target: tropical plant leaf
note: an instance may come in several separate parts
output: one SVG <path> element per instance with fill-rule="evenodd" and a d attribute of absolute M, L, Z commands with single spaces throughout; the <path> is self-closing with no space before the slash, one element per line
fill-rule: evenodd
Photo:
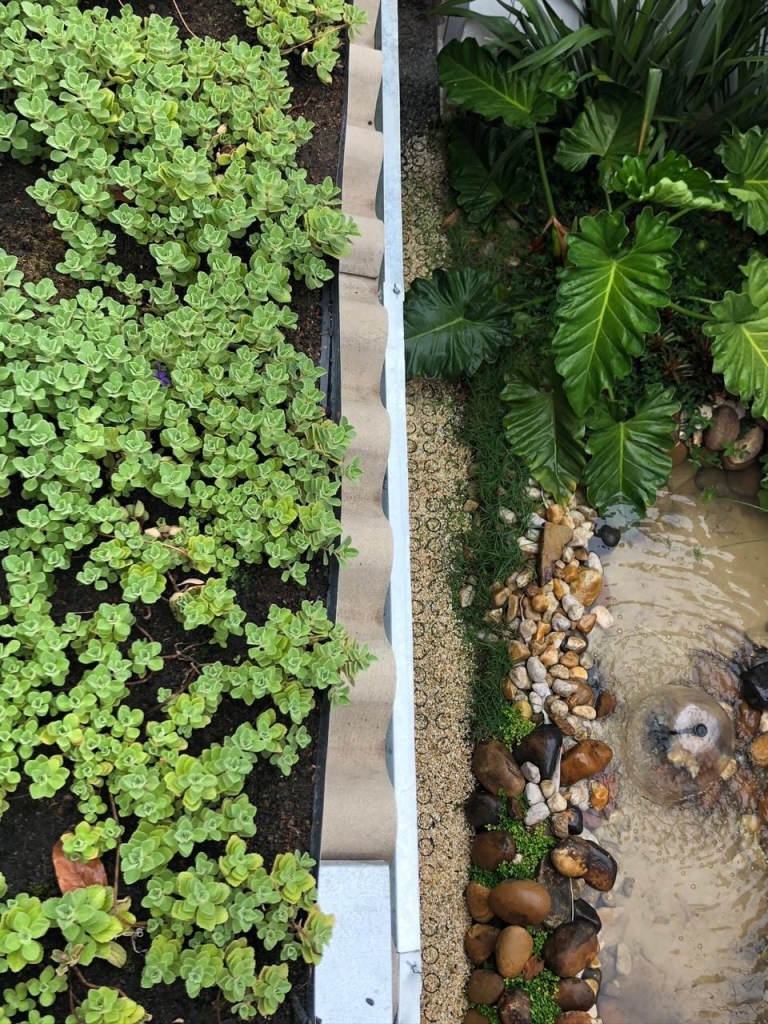
<path fill-rule="evenodd" d="M 657 490 L 668 478 L 672 465 L 668 452 L 672 445 L 671 436 L 674 426 L 674 417 L 679 408 L 671 392 L 658 385 L 648 391 L 637 405 L 634 416 L 623 420 L 615 418 L 611 410 L 604 406 L 595 411 L 586 447 L 591 456 L 585 475 L 588 501 L 604 512 L 617 505 L 629 505 L 640 513 L 655 501 Z"/>
<path fill-rule="evenodd" d="M 694 167 L 684 155 L 670 151 L 660 160 L 648 166 L 643 158 L 627 157 L 610 181 L 611 190 L 622 192 L 635 202 L 648 201 L 673 208 L 722 210 L 730 205 L 730 200 L 722 185 L 714 180 L 705 170 Z"/>
<path fill-rule="evenodd" d="M 547 491 L 551 492 L 558 501 L 566 499 L 574 490 L 582 475 L 585 463 L 585 454 L 583 444 L 584 424 L 574 413 L 564 393 L 559 377 L 552 367 L 551 373 L 535 376 L 530 372 L 508 379 L 500 397 L 513 406 L 503 419 L 503 425 L 511 450 L 524 460 L 531 473 Z"/>
<path fill-rule="evenodd" d="M 500 118 L 511 127 L 523 128 L 547 121 L 554 115 L 558 100 L 570 98 L 576 90 L 575 76 L 556 64 L 530 70 L 517 71 L 514 59 L 503 53 L 495 54 L 482 47 L 472 37 L 462 41 L 454 40 L 444 47 L 437 58 L 441 85 L 446 89 L 446 97 L 449 102 L 473 111 L 490 120 Z"/>
<path fill-rule="evenodd" d="M 484 360 L 490 361 L 510 336 L 509 323 L 513 307 L 496 298 L 495 280 L 489 273 L 470 269 L 451 270 L 437 270 L 432 278 L 415 280 L 405 298 L 404 311 L 406 373 L 409 377 L 441 377 L 452 379 L 464 373 L 471 375 L 476 372 Z"/>
<path fill-rule="evenodd" d="M 727 177 L 728 190 L 739 202 L 735 215 L 746 225 L 762 235 L 768 231 L 768 132 L 754 127 L 744 134 L 737 132 L 723 139 L 716 151 L 729 173 Z"/>
<path fill-rule="evenodd" d="M 634 243 L 627 244 L 628 229 L 621 214 L 603 211 L 595 217 L 584 217 L 580 223 L 580 233 L 569 235 L 569 265 L 563 273 L 558 293 L 558 329 L 553 342 L 557 368 L 564 380 L 566 393 L 575 412 L 583 416 L 593 406 L 604 389 L 611 393 L 614 380 L 624 377 L 631 371 L 631 359 L 643 352 L 645 335 L 657 331 L 659 323 L 657 309 L 667 304 L 670 278 L 667 268 L 679 231 L 669 226 L 666 213 L 656 214 L 646 207 L 636 220 Z"/>
<path fill-rule="evenodd" d="M 753 403 L 752 410 L 754 417 L 768 416 L 768 260 L 754 253 L 747 265 L 741 268 L 746 278 L 740 292 L 727 291 L 721 301 L 710 306 L 713 322 L 705 324 L 704 333 L 713 338 L 712 351 L 714 372 L 723 374 L 725 385 L 729 392 Z"/>
<path fill-rule="evenodd" d="M 463 118 L 452 123 L 449 147 L 450 182 L 457 194 L 457 201 L 467 214 L 469 220 L 478 223 L 485 222 L 500 203 L 520 204 L 529 200 L 532 189 L 532 175 L 521 163 L 525 157 L 525 145 L 531 138 L 527 129 L 514 133 L 505 127 L 490 125 L 476 118 Z"/>
<path fill-rule="evenodd" d="M 582 170 L 591 158 L 598 157 L 598 167 L 601 183 L 605 184 L 612 172 L 618 170 L 625 155 L 636 153 L 643 119 L 643 102 L 635 93 L 617 87 L 609 88 L 596 99 L 587 99 L 584 109 L 579 115 L 573 126 L 562 131 L 555 157 L 556 161 L 568 170 L 577 171 Z"/>

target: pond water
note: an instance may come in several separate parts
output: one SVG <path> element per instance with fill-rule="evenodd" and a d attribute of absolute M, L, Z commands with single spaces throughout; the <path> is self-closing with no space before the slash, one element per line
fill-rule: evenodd
<path fill-rule="evenodd" d="M 616 856 L 621 870 L 616 890 L 605 897 L 602 1002 L 607 1024 L 611 1024 L 611 1013 L 624 1024 L 767 1024 L 768 1004 L 764 1004 L 768 966 L 768 869 L 756 835 L 750 832 L 726 795 L 709 809 L 697 797 L 672 805 L 649 801 L 638 759 L 637 715 L 627 736 L 627 724 L 638 701 L 663 687 L 695 684 L 694 653 L 703 649 L 730 655 L 740 636 L 746 635 L 755 643 L 768 643 L 768 514 L 722 498 L 704 503 L 693 483 L 693 466 L 676 469 L 669 488 L 639 526 L 625 532 L 618 547 L 605 554 L 606 600 L 617 619 L 613 628 L 592 641 L 602 679 L 620 700 L 618 713 L 600 723 L 600 736 L 612 745 L 622 763 L 615 807 L 608 821 L 596 830 L 596 839 Z"/>

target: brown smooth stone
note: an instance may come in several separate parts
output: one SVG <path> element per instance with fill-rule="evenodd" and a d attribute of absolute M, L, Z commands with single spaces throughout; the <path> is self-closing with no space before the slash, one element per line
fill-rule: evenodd
<path fill-rule="evenodd" d="M 603 575 L 599 570 L 588 567 L 582 567 L 578 572 L 578 576 L 571 584 L 571 593 L 585 608 L 593 604 L 599 596 L 603 583 Z"/>
<path fill-rule="evenodd" d="M 735 454 L 731 456 L 722 456 L 723 467 L 727 470 L 742 470 L 755 461 L 763 448 L 764 434 L 763 428 L 753 423 L 738 437 L 734 443 Z"/>
<path fill-rule="evenodd" d="M 579 572 L 579 567 L 574 561 L 565 566 L 562 575 L 563 580 L 570 585 L 578 578 Z"/>
<path fill-rule="evenodd" d="M 567 1011 L 557 1016 L 555 1020 L 555 1024 L 593 1024 L 593 1020 L 586 1011 Z"/>
<path fill-rule="evenodd" d="M 570 709 L 581 706 L 592 706 L 595 698 L 594 692 L 587 682 L 570 677 L 569 682 L 573 683 L 577 688 L 567 699 L 567 704 Z"/>
<path fill-rule="evenodd" d="M 687 460 L 689 453 L 687 445 L 683 441 L 679 441 L 668 453 L 674 467 L 682 464 Z"/>
<path fill-rule="evenodd" d="M 469 1001 L 475 1003 L 483 1005 L 493 1005 L 498 1001 L 505 989 L 504 979 L 495 971 L 484 969 L 478 969 L 472 972 L 467 982 L 466 990 Z"/>
<path fill-rule="evenodd" d="M 521 641 L 516 640 L 509 644 L 508 653 L 510 664 L 515 665 L 527 661 L 531 654 L 529 647 Z"/>
<path fill-rule="evenodd" d="M 740 419 L 737 413 L 731 406 L 721 405 L 714 410 L 709 426 L 705 431 L 703 437 L 704 446 L 711 451 L 721 451 L 737 439 L 740 427 Z"/>
<path fill-rule="evenodd" d="M 533 940 L 530 934 L 525 928 L 515 925 L 511 925 L 500 932 L 495 948 L 496 967 L 499 974 L 507 978 L 513 978 L 520 974 L 533 951 Z"/>
<path fill-rule="evenodd" d="M 497 917 L 510 924 L 521 925 L 539 925 L 546 919 L 551 909 L 551 899 L 547 890 L 536 882 L 528 880 L 503 880 L 492 889 L 488 898 L 489 907 Z"/>
<path fill-rule="evenodd" d="M 508 832 L 497 830 L 477 834 L 474 838 L 471 847 L 471 861 L 474 866 L 489 871 L 495 871 L 501 863 L 512 860 L 515 856 L 517 851 L 514 839 Z"/>
<path fill-rule="evenodd" d="M 598 740 L 591 739 L 582 741 L 562 755 L 560 785 L 566 787 L 603 770 L 611 760 L 613 755 L 612 749 L 606 744 Z"/>
<path fill-rule="evenodd" d="M 616 697 L 609 691 L 602 691 L 597 697 L 595 702 L 596 718 L 602 718 L 606 717 L 615 711 L 617 704 Z"/>
<path fill-rule="evenodd" d="M 754 498 L 760 488 L 762 480 L 761 468 L 758 462 L 754 462 L 746 468 L 729 472 L 727 482 L 732 493 L 738 497 L 747 499 Z"/>
<path fill-rule="evenodd" d="M 496 947 L 497 941 L 501 930 L 487 924 L 474 924 L 465 932 L 464 949 L 467 956 L 472 963 L 479 966 L 491 957 Z"/>
<path fill-rule="evenodd" d="M 462 1020 L 462 1024 L 489 1024 L 489 1018 L 472 1007 L 471 1009 L 467 1010 Z"/>
<path fill-rule="evenodd" d="M 618 869 L 617 863 L 610 853 L 594 842 L 587 840 L 590 849 L 588 870 L 583 877 L 588 886 L 602 892 L 609 891 L 615 885 Z"/>
<path fill-rule="evenodd" d="M 525 780 L 518 766 L 507 747 L 499 740 L 488 740 L 477 745 L 472 762 L 472 769 L 480 784 L 495 796 L 500 788 L 509 797 L 516 797 L 522 794 L 525 788 Z"/>
<path fill-rule="evenodd" d="M 562 1010 L 587 1011 L 595 1004 L 596 998 L 594 991 L 584 980 L 571 977 L 562 979 L 558 985 L 555 998 L 558 1005 Z M 478 1002 L 481 1000 L 472 1000 Z"/>
<path fill-rule="evenodd" d="M 579 666 L 579 654 L 574 651 L 567 651 L 560 657 L 560 663 L 567 668 L 573 668 Z"/>
<path fill-rule="evenodd" d="M 589 868 L 590 852 L 587 840 L 574 836 L 572 836 L 559 841 L 550 853 L 551 862 L 560 875 L 570 878 L 583 878 Z"/>
<path fill-rule="evenodd" d="M 755 738 L 752 742 L 750 748 L 750 756 L 754 764 L 758 767 L 763 768 L 768 767 L 768 733 L 763 733 Z M 755 712 L 758 716 L 758 727 L 759 725 L 759 712 Z"/>
<path fill-rule="evenodd" d="M 576 623 L 576 627 L 582 634 L 589 634 L 593 629 L 597 621 L 597 616 L 593 613 L 588 613 L 581 617 Z"/>
<path fill-rule="evenodd" d="M 506 992 L 499 1001 L 497 1008 L 500 1024 L 532 1024 L 530 997 L 521 989 L 515 989 Z"/>
<path fill-rule="evenodd" d="M 573 537 L 573 529 L 561 523 L 546 522 L 541 532 L 538 560 L 538 575 L 539 583 L 543 585 L 551 581 L 554 573 L 554 564 L 561 556 L 565 546 Z"/>
<path fill-rule="evenodd" d="M 540 974 L 544 970 L 545 966 L 543 960 L 536 955 L 532 955 L 526 963 L 522 972 L 522 976 L 525 981 L 529 981 Z"/>
<path fill-rule="evenodd" d="M 474 921 L 481 923 L 488 923 L 493 919 L 494 915 L 489 906 L 488 899 L 491 889 L 475 881 L 470 881 L 465 891 L 465 901 L 469 914 Z"/>
<path fill-rule="evenodd" d="M 542 950 L 546 966 L 559 977 L 573 977 L 582 971 L 597 955 L 599 948 L 597 930 L 588 922 L 580 918 L 572 922 L 567 922 L 557 927 L 547 939 Z"/>
<path fill-rule="evenodd" d="M 497 824 L 502 810 L 502 802 L 499 797 L 482 790 L 477 790 L 470 795 L 465 802 L 464 809 L 468 822 L 473 828 L 478 829 Z"/>

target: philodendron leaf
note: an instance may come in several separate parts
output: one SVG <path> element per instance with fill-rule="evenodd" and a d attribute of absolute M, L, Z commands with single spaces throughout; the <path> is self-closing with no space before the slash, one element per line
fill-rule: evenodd
<path fill-rule="evenodd" d="M 768 232 L 768 132 L 754 127 L 744 134 L 735 131 L 732 135 L 723 139 L 716 151 L 729 173 L 726 180 L 729 193 L 739 201 L 735 214 L 744 224 L 761 234 Z"/>
<path fill-rule="evenodd" d="M 531 473 L 547 491 L 553 494 L 558 501 L 564 500 L 572 493 L 584 470 L 585 456 L 583 444 L 584 424 L 574 413 L 564 394 L 561 382 L 553 367 L 550 373 L 535 376 L 530 372 L 508 379 L 500 397 L 512 406 L 504 418 L 503 425 L 511 450 L 524 460 Z"/>
<path fill-rule="evenodd" d="M 657 386 L 648 391 L 638 404 L 634 416 L 619 421 L 605 405 L 596 410 L 591 421 L 591 429 L 586 446 L 591 456 L 585 475 L 588 499 L 596 508 L 606 511 L 615 505 L 629 505 L 641 513 L 655 500 L 657 491 L 668 478 L 672 465 L 668 452 L 672 445 L 671 435 L 674 428 L 674 417 L 679 408 L 673 397 L 673 392 Z"/>
<path fill-rule="evenodd" d="M 612 394 L 613 382 L 631 372 L 631 358 L 643 353 L 645 335 L 657 331 L 659 323 L 657 309 L 667 304 L 670 278 L 667 268 L 679 231 L 669 226 L 666 213 L 656 214 L 646 207 L 636 220 L 634 241 L 627 244 L 628 231 L 622 214 L 603 211 L 595 217 L 582 217 L 579 233 L 569 235 L 569 266 L 564 270 L 558 292 L 558 330 L 553 343 L 557 369 L 564 380 L 566 393 L 576 413 L 583 416 L 594 405 L 603 389 Z"/>
<path fill-rule="evenodd" d="M 513 132 L 505 127 L 490 125 L 480 120 L 465 118 L 451 124 L 451 139 L 449 145 L 450 167 L 450 182 L 457 194 L 457 202 L 467 214 L 469 220 L 478 223 L 486 221 L 500 203 L 518 204 L 525 202 L 530 198 L 532 187 L 531 173 L 520 164 L 531 133 L 526 130 Z"/>
<path fill-rule="evenodd" d="M 432 278 L 415 280 L 405 297 L 404 310 L 406 373 L 408 377 L 441 377 L 449 379 L 476 372 L 484 360 L 490 361 L 510 336 L 509 322 L 513 307 L 497 298 L 494 278 L 489 273 L 467 269 L 450 271 L 437 270 Z"/>
<path fill-rule="evenodd" d="M 721 301 L 710 306 L 713 322 L 704 325 L 704 333 L 713 338 L 712 351 L 714 372 L 723 374 L 726 389 L 744 400 L 753 402 L 752 411 L 754 417 L 768 416 L 768 260 L 754 253 L 747 265 L 741 268 L 746 278 L 740 292 L 727 291 Z"/>
<path fill-rule="evenodd" d="M 628 154 L 636 153 L 643 119 L 643 102 L 635 93 L 616 87 L 595 99 L 587 99 L 584 109 L 579 115 L 572 127 L 563 129 L 555 156 L 556 161 L 569 171 L 578 171 L 584 168 L 590 158 L 598 157 L 598 167 L 601 183 L 605 184 L 613 171 L 617 170 L 621 165 L 622 158 Z"/>
<path fill-rule="evenodd" d="M 634 201 L 650 201 L 657 204 L 674 208 L 722 210 L 731 204 L 723 185 L 715 180 L 704 170 L 693 166 L 685 156 L 670 151 L 660 160 L 648 167 L 642 158 L 628 156 L 610 180 L 610 190 L 622 192 Z"/>
<path fill-rule="evenodd" d="M 448 102 L 461 106 L 492 120 L 500 118 L 511 127 L 525 128 L 547 121 L 554 115 L 558 100 L 570 98 L 576 91 L 576 77 L 555 63 L 538 69 L 518 71 L 512 58 L 504 53 L 495 54 L 480 45 L 472 37 L 462 41 L 454 40 L 444 47 L 437 58 L 441 86 L 445 88 Z"/>

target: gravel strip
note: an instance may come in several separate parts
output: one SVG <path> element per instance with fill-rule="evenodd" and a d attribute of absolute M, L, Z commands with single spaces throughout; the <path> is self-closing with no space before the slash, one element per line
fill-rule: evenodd
<path fill-rule="evenodd" d="M 459 409 L 456 389 L 441 383 L 419 381 L 408 384 L 409 453 L 411 541 L 414 635 L 414 666 L 423 967 L 422 1024 L 444 1024 L 461 1019 L 468 966 L 463 950 L 463 935 L 470 922 L 463 901 L 469 858 L 470 833 L 461 805 L 473 787 L 470 766 L 472 752 L 468 728 L 473 661 L 462 640 L 462 629 L 453 607 L 449 579 L 454 538 L 464 525 L 459 491 L 469 462 L 469 452 L 457 439 Z"/>

